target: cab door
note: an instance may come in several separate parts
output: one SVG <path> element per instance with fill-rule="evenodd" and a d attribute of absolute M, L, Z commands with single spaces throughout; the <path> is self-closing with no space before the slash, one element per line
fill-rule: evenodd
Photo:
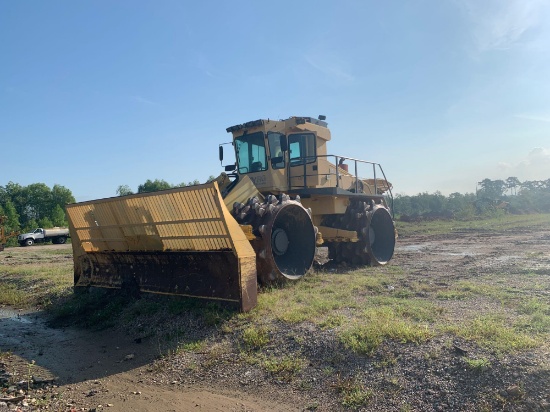
<path fill-rule="evenodd" d="M 288 158 L 286 154 L 287 150 L 286 136 L 282 133 L 273 131 L 267 131 L 267 144 L 269 152 L 269 167 L 271 171 L 271 184 L 273 192 L 282 192 L 288 190 L 288 181 L 287 168 Z"/>
<path fill-rule="evenodd" d="M 316 134 L 312 132 L 304 132 L 302 133 L 294 133 L 288 135 L 288 141 L 290 180 L 290 185 L 292 189 L 296 188 L 313 187 L 317 186 L 317 175 Z"/>

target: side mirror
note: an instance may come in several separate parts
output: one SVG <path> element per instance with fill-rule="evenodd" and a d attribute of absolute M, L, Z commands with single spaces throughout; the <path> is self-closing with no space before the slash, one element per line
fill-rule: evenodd
<path fill-rule="evenodd" d="M 234 164 L 230 165 L 228 165 L 224 166 L 224 170 L 228 172 L 234 171 L 236 169 L 236 165 Z"/>
<path fill-rule="evenodd" d="M 281 150 L 282 152 L 286 152 L 288 149 L 288 144 L 286 136 L 282 135 L 280 137 L 280 144 Z"/>
<path fill-rule="evenodd" d="M 221 144 L 219 147 L 219 159 L 221 163 L 223 160 L 223 147 Z"/>

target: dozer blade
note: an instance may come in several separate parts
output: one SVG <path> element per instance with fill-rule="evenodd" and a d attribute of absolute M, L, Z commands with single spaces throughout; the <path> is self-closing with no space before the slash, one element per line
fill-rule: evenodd
<path fill-rule="evenodd" d="M 248 311 L 256 305 L 257 293 L 256 255 L 246 236 L 225 206 L 216 182 L 206 184 L 151 193 L 104 199 L 73 204 L 67 207 L 74 259 L 74 273 L 75 287 L 129 288 L 145 292 L 190 296 L 225 301 L 238 304 L 242 311 Z"/>

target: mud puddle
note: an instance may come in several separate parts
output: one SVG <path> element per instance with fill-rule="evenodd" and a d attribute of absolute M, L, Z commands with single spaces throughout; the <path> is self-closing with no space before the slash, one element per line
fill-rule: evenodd
<path fill-rule="evenodd" d="M 132 338 L 117 331 L 93 331 L 73 329 L 57 329 L 48 327 L 45 314 L 41 312 L 24 312 L 3 306 L 0 310 L 0 351 L 11 353 L 27 363 L 34 363 L 36 369 L 49 378 L 55 378 L 60 384 L 71 383 L 98 378 L 126 371 L 150 362 L 158 355 L 152 347 L 150 342 L 137 344 Z"/>
<path fill-rule="evenodd" d="M 158 341 L 134 338 L 123 332 L 115 330 L 93 331 L 72 328 L 58 329 L 48 327 L 46 315 L 42 312 L 22 311 L 8 307 L 0 307 L 0 314 L 0 370 L 13 376 L 13 385 L 26 390 L 28 385 L 47 384 L 41 393 L 53 398 L 67 398 L 62 403 L 64 407 L 79 410 L 100 410 L 106 406 L 112 411 L 172 411 L 185 412 L 198 410 L 219 411 L 285 411 L 298 410 L 293 406 L 273 403 L 250 394 L 199 387 L 186 387 L 175 382 L 167 387 L 143 377 L 150 375 L 150 364 L 169 349 Z M 29 405 L 20 410 L 35 410 L 33 404 Z"/>

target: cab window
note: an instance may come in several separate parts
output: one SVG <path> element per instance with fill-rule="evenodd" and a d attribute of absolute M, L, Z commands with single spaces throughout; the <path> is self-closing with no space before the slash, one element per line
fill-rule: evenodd
<path fill-rule="evenodd" d="M 285 167 L 284 155 L 281 148 L 281 139 L 284 138 L 284 134 L 276 132 L 268 132 L 268 139 L 269 151 L 271 160 L 272 168 L 275 169 L 280 169 Z"/>
<path fill-rule="evenodd" d="M 301 134 L 292 134 L 288 137 L 290 156 L 290 166 L 302 165 L 305 163 L 312 163 L 316 161 L 316 156 L 315 135 L 312 133 L 305 133 Z"/>
<path fill-rule="evenodd" d="M 264 136 L 262 132 L 257 132 L 251 134 L 243 135 L 235 139 L 235 143 L 238 166 L 238 172 L 242 174 L 263 171 L 267 170 L 267 160 L 264 140 Z"/>

